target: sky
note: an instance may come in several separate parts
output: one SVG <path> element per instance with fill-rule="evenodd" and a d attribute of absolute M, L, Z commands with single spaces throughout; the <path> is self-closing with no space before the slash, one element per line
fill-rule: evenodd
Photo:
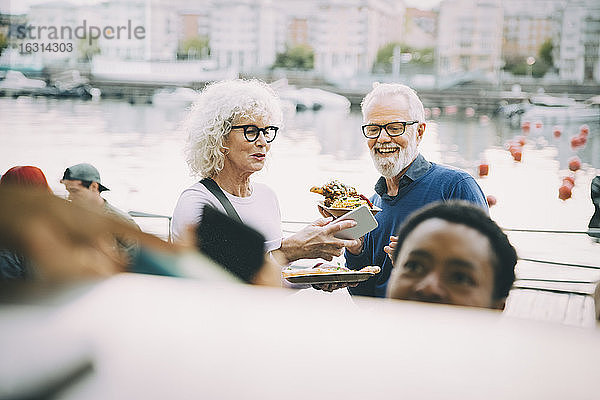
<path fill-rule="evenodd" d="M 0 0 L 0 12 L 26 13 L 30 5 L 51 1 L 52 0 Z M 438 5 L 442 0 L 404 0 L 407 7 L 414 7 L 422 9 L 430 9 Z M 66 0 L 70 2 L 83 4 L 97 2 L 93 0 Z"/>
<path fill-rule="evenodd" d="M 404 4 L 405 3 L 407 7 L 411 7 L 418 8 L 425 10 L 431 9 L 436 6 L 442 1 L 440 0 L 404 0 Z"/>

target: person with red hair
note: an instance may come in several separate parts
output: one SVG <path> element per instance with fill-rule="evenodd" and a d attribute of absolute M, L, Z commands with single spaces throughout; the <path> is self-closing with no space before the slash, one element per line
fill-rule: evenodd
<path fill-rule="evenodd" d="M 6 186 L 11 185 L 30 188 L 38 190 L 46 190 L 50 193 L 52 193 L 44 174 L 38 167 L 32 166 L 16 166 L 9 169 L 0 179 L 0 186 Z M 0 249 L 0 281 L 14 279 L 29 279 L 32 275 L 32 268 L 29 262 L 22 256 L 6 249 Z"/>
<path fill-rule="evenodd" d="M 51 191 L 44 174 L 38 167 L 32 166 L 16 166 L 9 169 L 0 179 L 0 184 L 15 184 L 23 186 L 29 186 L 42 188 Z"/>

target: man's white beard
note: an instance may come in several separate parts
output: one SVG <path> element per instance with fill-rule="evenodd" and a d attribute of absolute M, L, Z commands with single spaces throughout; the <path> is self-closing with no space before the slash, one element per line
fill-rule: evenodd
<path fill-rule="evenodd" d="M 403 149 L 395 143 L 379 146 L 376 145 L 371 149 L 370 154 L 376 168 L 381 175 L 386 178 L 392 178 L 396 176 L 414 160 L 418 153 L 416 137 L 410 137 L 407 147 Z M 391 156 L 384 157 L 375 151 L 378 148 L 385 148 L 387 147 L 398 147 L 398 151 Z"/>

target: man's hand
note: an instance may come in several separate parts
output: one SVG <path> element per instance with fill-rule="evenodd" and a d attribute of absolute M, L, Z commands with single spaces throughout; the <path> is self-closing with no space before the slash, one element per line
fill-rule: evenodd
<path fill-rule="evenodd" d="M 349 287 L 354 287 L 358 286 L 358 283 L 330 283 L 326 284 L 318 284 L 312 285 L 314 289 L 321 290 L 328 292 L 332 292 L 339 289 Z"/>
<path fill-rule="evenodd" d="M 397 246 L 398 238 L 397 236 L 390 236 L 390 240 L 389 245 L 384 247 L 384 251 L 388 254 L 392 263 L 393 266 L 394 262 L 393 254 Z"/>
<path fill-rule="evenodd" d="M 355 246 L 349 246 L 345 248 L 352 254 L 355 255 L 361 254 L 364 244 L 364 236 L 358 239 L 359 243 Z"/>
<path fill-rule="evenodd" d="M 362 245 L 360 240 L 347 240 L 334 237 L 334 234 L 342 230 L 350 228 L 356 225 L 356 220 L 333 221 L 332 217 L 318 219 L 314 222 L 292 236 L 283 239 L 281 249 L 287 259 L 291 262 L 303 258 L 322 258 L 328 261 L 332 261 L 333 257 L 341 255 L 345 247 L 355 248 Z"/>

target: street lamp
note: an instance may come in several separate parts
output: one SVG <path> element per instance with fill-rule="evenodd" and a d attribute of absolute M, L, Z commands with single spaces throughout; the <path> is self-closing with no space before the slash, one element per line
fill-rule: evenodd
<path fill-rule="evenodd" d="M 536 60 L 533 56 L 529 56 L 526 61 L 528 68 L 527 66 L 528 75 L 531 79 L 532 75 L 532 71 L 533 65 L 536 61 Z"/>

